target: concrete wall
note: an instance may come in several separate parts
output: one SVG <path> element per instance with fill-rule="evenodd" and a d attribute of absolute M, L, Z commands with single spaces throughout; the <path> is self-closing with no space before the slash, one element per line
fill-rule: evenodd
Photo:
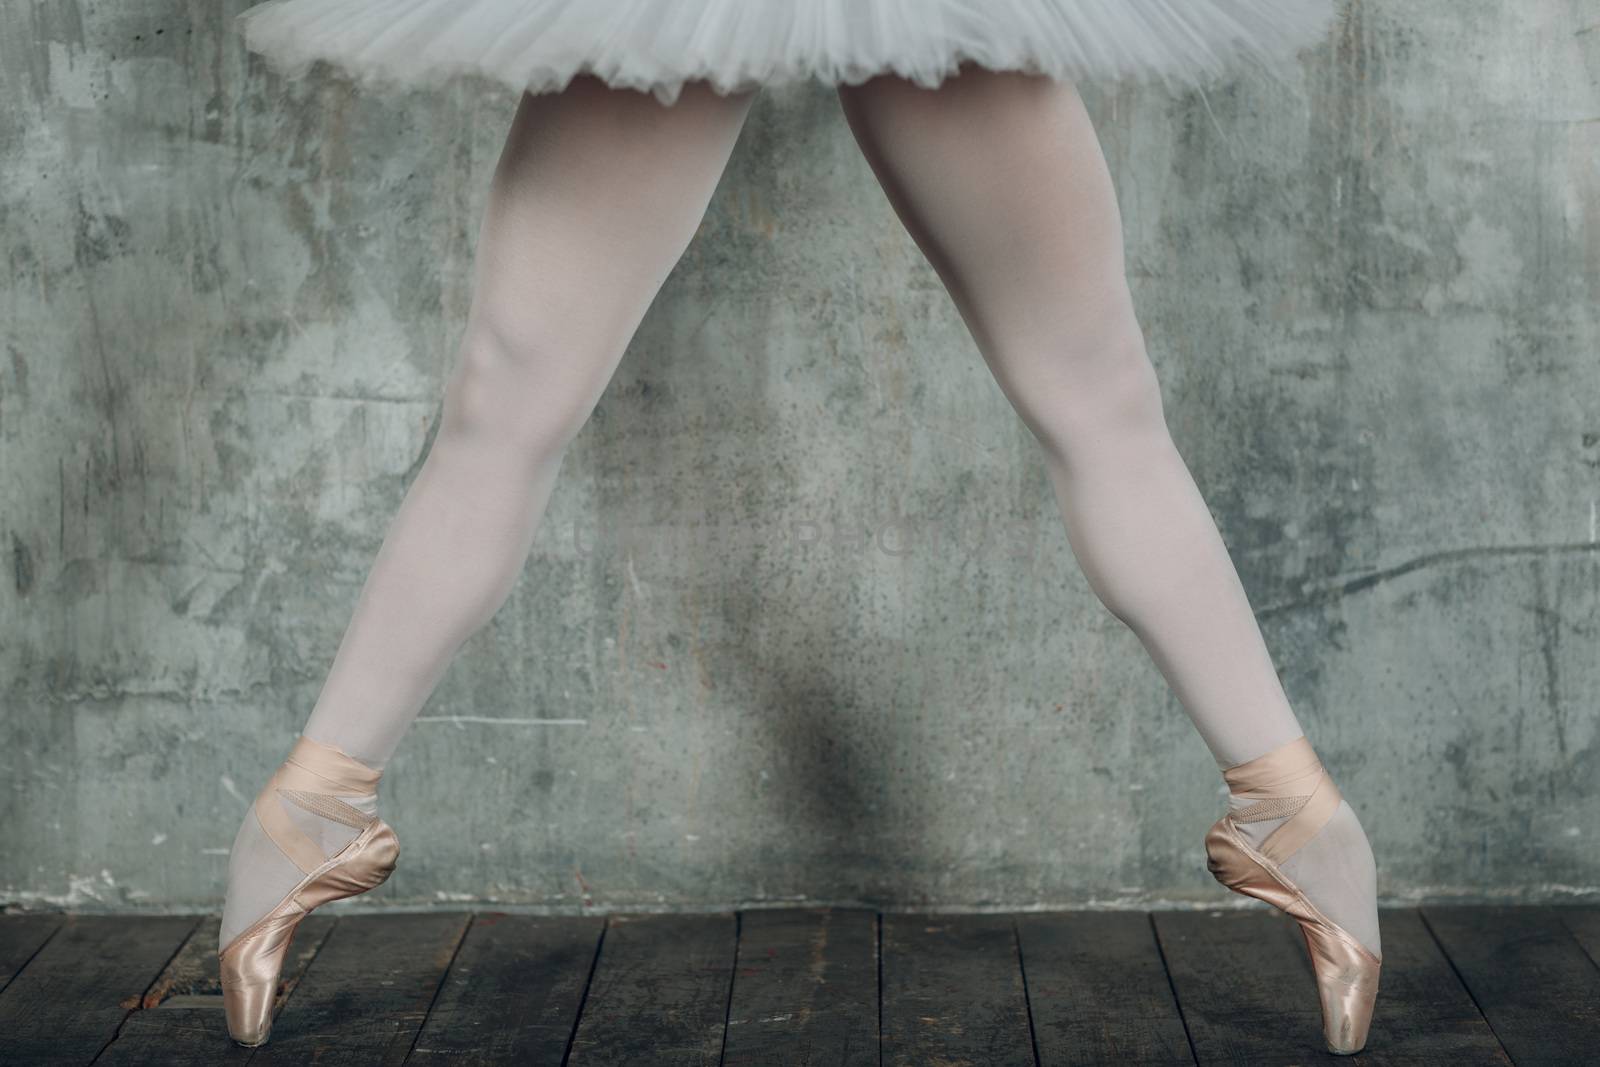
<path fill-rule="evenodd" d="M 762 95 L 697 239 L 652 309 L 597 414 L 575 443 L 524 578 L 494 622 L 467 644 L 386 776 L 385 809 L 407 852 L 381 901 L 653 908 L 801 900 L 960 907 L 1226 901 L 1204 869 L 1200 837 L 1223 804 L 1215 766 L 1131 633 L 1096 602 L 1072 561 L 1036 448 L 990 379 L 942 288 L 886 206 L 827 89 L 807 84 Z M 0 2 L 0 231 L 9 277 L 0 299 L 0 530 L 9 565 L 0 588 L 0 900 L 40 906 L 191 907 L 217 903 L 233 828 L 313 703 L 372 556 L 424 452 L 468 301 L 472 238 L 514 97 L 469 86 L 401 96 L 361 95 L 335 78 L 275 81 L 226 30 L 241 2 Z M 1133 286 L 1177 440 L 1223 528 L 1303 722 L 1372 833 L 1389 899 L 1600 896 L 1600 15 L 1583 0 L 1359 0 L 1290 93 L 1250 76 L 1200 95 L 1086 86 L 1121 194 Z"/>

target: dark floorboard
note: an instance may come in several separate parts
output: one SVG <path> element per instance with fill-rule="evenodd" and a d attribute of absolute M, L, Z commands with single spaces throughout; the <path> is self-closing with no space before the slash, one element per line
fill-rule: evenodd
<path fill-rule="evenodd" d="M 496 913 L 313 914 L 299 927 L 283 977 L 271 1041 L 258 1051 L 228 1041 L 216 973 L 216 918 L 0 914 L 0 1064 L 469 1064 L 897 1067 L 1104 1064 L 1328 1064 L 1456 1067 L 1600 1063 L 1600 907 L 1435 907 L 1384 911 L 1382 987 L 1367 1050 L 1352 1058 L 1326 1054 L 1312 973 L 1294 923 L 1261 906 L 1221 911 L 915 915 L 851 909 L 781 909 L 719 914 L 550 918 Z"/>
<path fill-rule="evenodd" d="M 63 916 L 54 914 L 20 915 L 0 917 L 0 994 L 4 991 L 14 977 L 34 956 L 65 921 Z"/>
<path fill-rule="evenodd" d="M 1155 1065 L 1193 1064 L 1192 1051 L 1148 914 L 1139 912 L 1074 912 L 1019 915 L 1017 927 L 1040 1064 L 1046 1067 L 1132 1063 Z"/>
<path fill-rule="evenodd" d="M 200 924 L 197 917 L 146 917 L 70 916 L 0 993 L 0 1064 L 80 1064 L 92 1061 L 113 1038 L 128 1013 L 139 1008 L 146 993 L 190 933 Z"/>
<path fill-rule="evenodd" d="M 1600 1063 L 1600 970 L 1562 916 L 1565 909 L 1523 907 L 1423 908 L 1423 917 L 1454 965 L 1501 1045 L 1519 1067 Z"/>
<path fill-rule="evenodd" d="M 1155 925 L 1177 1000 L 1200 1064 L 1269 1063 L 1340 1063 L 1340 1058 L 1326 1053 L 1321 1042 L 1320 1010 L 1313 978 L 1295 923 L 1265 908 L 1244 911 L 1159 913 Z"/>
<path fill-rule="evenodd" d="M 1594 963 L 1600 967 L 1600 907 L 1568 907 L 1557 910 L 1557 915 L 1562 919 L 1563 923 Z"/>
<path fill-rule="evenodd" d="M 1229 913 L 1159 913 L 1155 918 L 1177 996 L 1200 1064 L 1300 1063 L 1414 1065 L 1433 1064 L 1470 1065 L 1507 1063 L 1499 1045 L 1440 950 L 1413 911 L 1387 911 L 1381 917 L 1384 960 L 1380 992 L 1366 1051 L 1355 1058 L 1328 1054 L 1321 1038 L 1320 1013 L 1314 977 L 1295 923 L 1264 907 Z"/>
<path fill-rule="evenodd" d="M 886 1067 L 924 1067 L 935 1062 L 943 1067 L 1008 1067 L 1034 1064 L 1033 1043 L 1013 921 L 1005 915 L 890 915 L 883 917 L 882 952 L 882 1059 Z"/>
<path fill-rule="evenodd" d="M 1369 1051 L 1347 1060 L 1359 1065 L 1422 1065 L 1447 1064 L 1456 1067 L 1508 1064 L 1508 1059 L 1448 960 L 1415 910 L 1384 912 L 1379 919 L 1384 963 L 1380 984 L 1380 992 L 1368 1045 Z"/>
<path fill-rule="evenodd" d="M 734 1067 L 878 1067 L 878 923 L 874 912 L 858 910 L 784 910 L 749 911 L 742 915 L 737 960 L 722 1064 Z"/>
<path fill-rule="evenodd" d="M 252 1065 L 317 1063 L 320 1067 L 404 1063 L 419 1032 L 470 921 L 468 915 L 435 913 L 417 915 L 371 914 L 340 917 L 275 1021 L 269 1041 L 251 1060 Z"/>
<path fill-rule="evenodd" d="M 196 927 L 142 999 L 145 1010 L 133 1012 L 95 1063 L 117 1065 L 149 1064 L 170 1067 L 199 1067 L 248 1063 L 252 1052 L 229 1042 L 223 1017 L 217 958 L 217 921 L 208 918 Z M 280 1011 L 336 923 L 334 916 L 320 910 L 302 921 L 292 939 L 276 999 Z"/>
<path fill-rule="evenodd" d="M 550 918 L 492 913 L 477 916 L 471 925 L 408 1061 L 421 1064 L 561 1064 L 577 1020 L 583 996 L 593 970 L 603 919 L 586 917 Z"/>
<path fill-rule="evenodd" d="M 573 1041 L 568 1063 L 578 1067 L 622 1067 L 644 1063 L 683 1065 L 716 1065 L 720 1061 L 737 941 L 737 920 L 733 914 L 685 915 L 614 916 L 609 919 L 594 974 Z"/>

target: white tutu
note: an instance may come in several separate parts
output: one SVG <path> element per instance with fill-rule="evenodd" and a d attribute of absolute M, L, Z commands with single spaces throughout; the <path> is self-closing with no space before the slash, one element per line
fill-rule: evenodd
<path fill-rule="evenodd" d="M 1276 72 L 1285 69 L 1297 50 L 1325 36 L 1339 0 L 268 0 L 237 16 L 247 49 L 263 54 L 273 69 L 295 78 L 321 59 L 368 85 L 436 85 L 456 76 L 478 77 L 531 92 L 559 91 L 578 73 L 592 73 L 615 87 L 651 92 L 666 105 L 675 102 L 685 81 L 705 79 L 721 93 L 814 77 L 827 84 L 856 84 L 878 73 L 894 73 L 931 89 L 967 59 L 994 70 L 1015 69 L 1070 80 L 1148 79 L 1193 86 L 1247 62 Z"/>

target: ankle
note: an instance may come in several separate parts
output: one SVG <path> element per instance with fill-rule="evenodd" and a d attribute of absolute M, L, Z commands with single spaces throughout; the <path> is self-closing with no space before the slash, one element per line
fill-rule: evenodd
<path fill-rule="evenodd" d="M 1341 796 L 1308 739 L 1302 735 L 1251 760 L 1222 769 L 1229 791 L 1229 821 L 1262 853 L 1277 863 L 1292 854 L 1318 831 L 1341 802 Z"/>
<path fill-rule="evenodd" d="M 339 733 L 319 728 L 316 721 L 318 716 L 314 715 L 302 731 L 299 739 L 313 744 L 341 762 L 348 761 L 352 767 L 379 775 L 384 771 L 389 755 L 387 751 L 380 753 Z"/>
<path fill-rule="evenodd" d="M 1229 788 L 1229 822 L 1248 844 L 1276 865 L 1324 915 L 1377 956 L 1381 956 L 1376 905 L 1376 868 L 1371 846 L 1352 806 L 1345 800 L 1306 738 L 1302 737 L 1248 762 L 1223 769 Z"/>
<path fill-rule="evenodd" d="M 1376 956 L 1382 957 L 1377 905 L 1376 864 L 1370 842 L 1353 807 L 1346 800 L 1342 802 L 1319 833 L 1280 865 L 1284 874 L 1301 887 L 1314 904 Z"/>

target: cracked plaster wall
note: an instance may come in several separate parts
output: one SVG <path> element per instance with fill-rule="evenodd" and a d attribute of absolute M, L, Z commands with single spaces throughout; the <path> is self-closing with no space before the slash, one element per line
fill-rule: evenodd
<path fill-rule="evenodd" d="M 652 309 L 594 419 L 575 442 L 525 576 L 492 624 L 468 643 L 386 776 L 385 809 L 407 852 L 381 901 L 657 908 L 800 900 L 959 907 L 1218 901 L 1199 843 L 1223 803 L 1216 769 L 1130 632 L 1099 607 L 1072 562 L 1036 449 L 985 371 L 946 296 L 884 203 L 827 90 L 799 85 L 760 98 L 700 234 Z M 477 86 L 391 97 L 358 94 L 336 78 L 278 82 L 226 31 L 241 3 L 0 0 L 0 235 L 9 268 L 0 304 L 0 766 L 0 901 L 116 908 L 214 905 L 234 826 L 313 702 L 371 557 L 424 451 L 467 302 L 472 236 L 513 97 Z M 1181 98 L 1135 87 L 1085 86 L 1122 199 L 1131 282 L 1179 445 L 1218 517 L 1303 722 L 1372 833 L 1388 898 L 1594 898 L 1600 885 L 1600 176 L 1600 17 L 1589 3 L 1555 0 L 1358 0 L 1289 92 L 1249 77 Z"/>

